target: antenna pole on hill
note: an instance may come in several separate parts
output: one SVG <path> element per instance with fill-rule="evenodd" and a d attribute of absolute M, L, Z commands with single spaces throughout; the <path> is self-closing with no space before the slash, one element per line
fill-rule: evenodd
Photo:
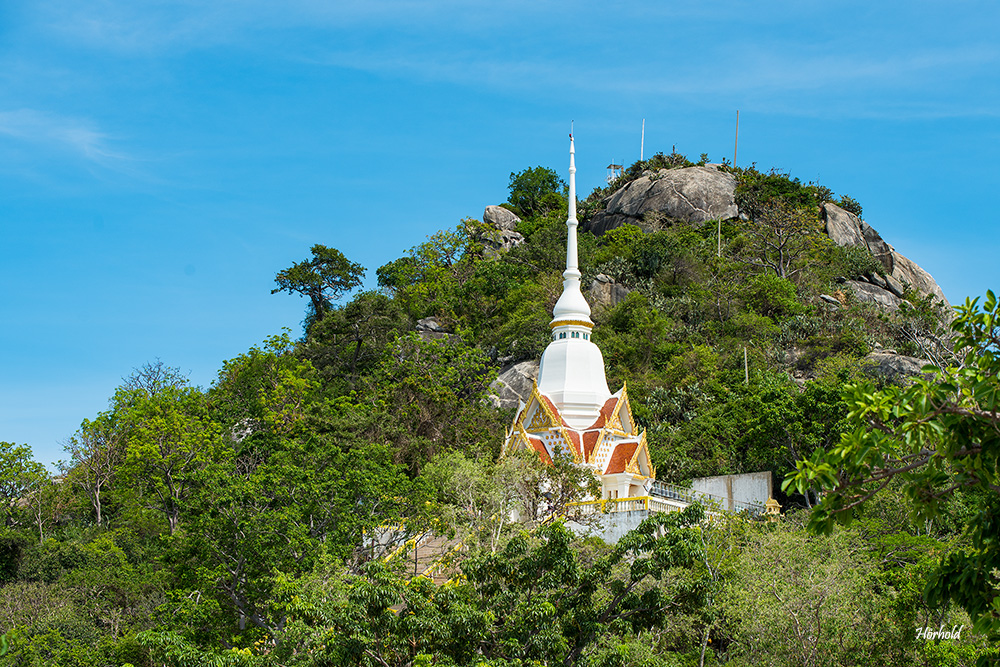
<path fill-rule="evenodd" d="M 644 132 L 645 118 L 642 121 L 641 143 L 640 150 L 640 161 L 643 161 L 644 157 Z"/>
<path fill-rule="evenodd" d="M 733 167 L 737 166 L 736 165 L 737 153 L 738 142 L 739 124 L 739 111 L 737 108 L 736 115 L 736 134 L 734 144 L 734 152 Z"/>

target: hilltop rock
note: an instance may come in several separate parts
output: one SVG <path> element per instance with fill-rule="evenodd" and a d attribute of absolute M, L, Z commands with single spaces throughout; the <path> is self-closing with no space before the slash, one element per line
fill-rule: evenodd
<path fill-rule="evenodd" d="M 533 385 L 537 378 L 539 370 L 539 360 L 529 360 L 507 366 L 502 368 L 497 378 L 491 385 L 490 401 L 499 409 L 516 409 L 520 401 L 526 401 L 530 397 Z"/>
<path fill-rule="evenodd" d="M 736 178 L 714 167 L 697 166 L 678 169 L 662 169 L 632 181 L 617 191 L 608 199 L 605 211 L 598 213 L 581 227 L 598 235 L 627 223 L 641 225 L 642 216 L 653 211 L 658 212 L 670 219 L 694 222 L 737 217 L 738 210 L 735 200 Z"/>
<path fill-rule="evenodd" d="M 882 239 L 876 230 L 853 214 L 830 202 L 821 205 L 821 216 L 826 225 L 826 234 L 838 245 L 844 247 L 854 246 L 867 248 L 882 265 L 887 273 L 891 273 L 893 269 L 892 247 Z"/>
<path fill-rule="evenodd" d="M 907 285 L 922 295 L 932 295 L 944 302 L 947 306 L 948 302 L 943 292 L 930 274 L 915 263 L 899 253 L 890 245 L 884 241 L 876 230 L 853 214 L 832 203 L 827 202 L 821 206 L 821 216 L 826 226 L 826 233 L 834 242 L 843 247 L 866 247 L 882 265 L 887 275 L 882 279 L 885 283 L 885 289 L 894 296 L 901 296 Z M 872 278 L 876 283 L 880 279 Z"/>
<path fill-rule="evenodd" d="M 524 243 L 524 236 L 515 230 L 516 225 L 521 222 L 520 218 L 512 212 L 500 206 L 492 205 L 485 208 L 483 218 L 485 225 L 474 230 L 473 237 L 487 248 L 494 257 Z"/>
<path fill-rule="evenodd" d="M 941 289 L 929 273 L 912 261 L 899 253 L 893 251 L 893 269 L 890 276 L 903 284 L 910 286 L 922 295 L 931 294 L 944 302 L 946 306 L 950 305 Z"/>
<path fill-rule="evenodd" d="M 515 214 L 509 210 L 501 206 L 495 205 L 490 205 L 485 208 L 482 221 L 502 231 L 514 232 L 517 224 L 522 220 Z"/>

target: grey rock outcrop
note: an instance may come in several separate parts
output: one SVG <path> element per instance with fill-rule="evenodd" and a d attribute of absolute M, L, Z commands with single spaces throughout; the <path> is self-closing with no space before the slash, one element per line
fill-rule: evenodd
<path fill-rule="evenodd" d="M 926 360 L 894 353 L 890 351 L 876 351 L 867 355 L 863 361 L 869 375 L 881 377 L 896 381 L 903 379 L 922 375 L 922 367 L 930 362 Z"/>
<path fill-rule="evenodd" d="M 949 305 L 944 293 L 930 274 L 911 260 L 893 250 L 893 269 L 890 275 L 900 283 L 910 286 L 922 295 L 931 294 Z"/>
<path fill-rule="evenodd" d="M 615 280 L 604 274 L 599 274 L 591 284 L 588 300 L 594 308 L 603 307 L 612 307 L 624 301 L 630 291 L 624 286 L 615 282 Z"/>
<path fill-rule="evenodd" d="M 856 298 L 862 302 L 866 302 L 875 303 L 888 309 L 893 310 L 897 309 L 902 301 L 901 299 L 889 291 L 871 283 L 853 280 L 848 280 L 845 284 L 850 288 Z"/>
<path fill-rule="evenodd" d="M 518 216 L 509 210 L 501 206 L 495 205 L 490 205 L 485 208 L 483 219 L 484 222 L 502 231 L 507 231 L 511 232 L 515 231 L 516 226 L 521 220 Z"/>
<path fill-rule="evenodd" d="M 528 360 L 504 367 L 491 385 L 490 401 L 499 409 L 516 409 L 520 401 L 527 401 L 531 394 L 533 384 L 537 379 L 539 368 L 539 360 Z"/>
<path fill-rule="evenodd" d="M 586 222 L 582 228 L 598 235 L 626 223 L 641 225 L 642 217 L 650 212 L 657 212 L 670 219 L 692 222 L 733 218 L 739 214 L 735 199 L 736 179 L 730 174 L 705 165 L 678 169 L 663 169 L 632 181 L 617 191 L 608 199 L 605 210 Z"/>
<path fill-rule="evenodd" d="M 434 340 L 438 340 L 451 336 L 436 317 L 429 317 L 418 320 L 416 326 L 416 331 L 421 339 L 425 341 Z"/>
<path fill-rule="evenodd" d="M 521 222 L 520 218 L 510 211 L 500 206 L 490 205 L 484 211 L 483 220 L 485 225 L 476 227 L 473 233 L 473 237 L 484 245 L 494 257 L 524 243 L 524 237 L 515 230 L 516 225 Z"/>
<path fill-rule="evenodd" d="M 932 295 L 947 305 L 948 302 L 943 292 L 931 275 L 915 263 L 899 253 L 890 245 L 883 240 L 876 230 L 853 214 L 832 203 L 822 204 L 821 215 L 826 227 L 826 234 L 837 244 L 844 247 L 850 246 L 867 248 L 882 265 L 887 275 L 882 279 L 886 284 L 884 288 L 896 296 L 901 296 L 907 285 L 922 295 Z"/>
<path fill-rule="evenodd" d="M 893 269 L 892 247 L 883 240 L 876 230 L 853 214 L 830 202 L 821 205 L 821 216 L 826 226 L 826 234 L 838 245 L 844 247 L 854 246 L 867 248 L 882 265 L 887 273 L 891 273 Z"/>

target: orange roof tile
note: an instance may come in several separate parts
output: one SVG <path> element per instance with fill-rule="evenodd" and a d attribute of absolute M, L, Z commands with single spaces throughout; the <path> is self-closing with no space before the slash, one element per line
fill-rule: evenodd
<path fill-rule="evenodd" d="M 638 446 L 638 442 L 624 442 L 617 445 L 611 457 L 604 474 L 611 474 L 624 472 L 627 465 L 631 458 L 634 454 Z"/>
<path fill-rule="evenodd" d="M 589 427 L 591 429 L 602 428 L 613 413 L 618 400 L 616 397 L 612 397 L 605 402 L 601 409 L 598 417 L 594 424 Z"/>
<path fill-rule="evenodd" d="M 551 458 L 541 439 L 539 438 L 529 436 L 528 439 L 534 449 L 539 455 L 544 464 L 550 465 L 553 463 Z"/>
<path fill-rule="evenodd" d="M 591 456 L 601 434 L 599 430 L 588 431 L 583 434 L 584 461 L 590 461 Z"/>

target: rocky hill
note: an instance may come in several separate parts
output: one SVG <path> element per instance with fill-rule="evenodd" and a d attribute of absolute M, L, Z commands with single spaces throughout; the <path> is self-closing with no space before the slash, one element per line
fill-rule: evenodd
<path fill-rule="evenodd" d="M 676 225 L 699 227 L 710 221 L 722 221 L 735 229 L 752 219 L 754 200 L 740 206 L 741 175 L 721 164 L 703 164 L 642 171 L 638 176 L 591 195 L 580 229 L 598 237 L 631 224 L 650 235 Z M 856 250 L 874 260 L 871 270 L 834 276 L 830 289 L 811 295 L 812 307 L 837 309 L 865 303 L 879 311 L 896 312 L 908 300 L 928 299 L 938 305 L 938 313 L 948 312 L 948 300 L 929 272 L 895 250 L 868 222 L 834 202 L 820 199 L 816 200 L 814 232 L 820 232 L 836 247 Z M 911 356 L 875 341 L 864 357 L 869 372 L 891 382 L 917 374 L 932 355 Z M 528 394 L 538 369 L 537 359 L 513 360 L 504 367 L 494 385 L 496 406 L 510 409 Z M 524 236 L 515 231 L 522 222 L 512 211 L 499 206 L 488 206 L 483 215 L 486 230 L 479 237 L 500 253 L 524 243 Z M 591 279 L 588 298 L 595 310 L 605 311 L 622 303 L 635 288 L 600 272 Z M 788 373 L 798 381 L 814 377 L 810 370 L 801 368 L 802 351 L 793 343 L 782 353 Z M 947 347 L 947 341 L 928 341 L 925 336 L 916 347 L 925 350 Z M 800 297 L 810 300 L 810 294 L 800 293 Z M 825 188 L 817 188 L 820 194 L 826 194 Z"/>

